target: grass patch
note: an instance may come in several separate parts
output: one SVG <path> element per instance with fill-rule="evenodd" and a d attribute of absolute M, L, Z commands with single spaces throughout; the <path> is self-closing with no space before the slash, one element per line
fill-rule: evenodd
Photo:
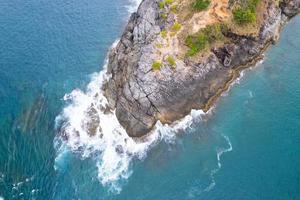
<path fill-rule="evenodd" d="M 170 5 L 175 1 L 173 0 L 164 0 L 160 2 L 159 3 L 159 7 L 160 9 L 164 9 L 166 7 L 164 6 Z"/>
<path fill-rule="evenodd" d="M 161 61 L 154 61 L 152 64 L 152 68 L 154 71 L 159 70 L 160 70 L 162 65 Z"/>
<path fill-rule="evenodd" d="M 168 64 L 171 66 L 175 66 L 176 65 L 176 61 L 175 60 L 172 56 L 168 56 L 166 60 L 167 60 Z"/>
<path fill-rule="evenodd" d="M 162 49 L 163 45 L 164 44 L 158 43 L 154 46 L 156 46 L 156 48 L 160 49 L 161 47 Z"/>
<path fill-rule="evenodd" d="M 159 3 L 159 7 L 160 9 L 164 9 L 165 5 L 164 1 L 160 2 Z"/>
<path fill-rule="evenodd" d="M 200 33 L 196 36 L 188 36 L 185 42 L 189 49 L 187 53 L 188 56 L 193 56 L 195 55 L 202 50 L 204 50 L 206 47 L 208 43 L 208 40 L 206 35 L 202 33 Z"/>
<path fill-rule="evenodd" d="M 205 28 L 201 30 L 197 33 L 193 35 L 190 35 L 186 38 L 185 43 L 189 48 L 188 52 L 187 53 L 188 56 L 193 56 L 202 51 L 208 47 L 219 41 L 221 41 L 225 39 L 225 37 L 222 32 L 222 30 L 226 28 L 226 26 L 222 24 L 212 24 L 214 25 L 210 25 Z"/>
<path fill-rule="evenodd" d="M 168 33 L 166 30 L 162 30 L 161 33 L 160 33 L 163 38 L 166 38 Z"/>
<path fill-rule="evenodd" d="M 247 0 L 243 2 L 237 7 L 237 8 L 233 10 L 233 14 L 234 20 L 237 24 L 242 25 L 248 24 L 256 22 L 257 9 L 256 9 L 260 1 L 261 0 Z"/>
<path fill-rule="evenodd" d="M 195 0 L 193 4 L 192 5 L 193 8 L 197 11 L 202 11 L 208 8 L 210 4 L 210 0 Z"/>
<path fill-rule="evenodd" d="M 164 1 L 166 5 L 170 5 L 175 1 L 173 0 L 166 0 Z"/>
<path fill-rule="evenodd" d="M 239 8 L 235 10 L 234 9 L 233 14 L 235 22 L 241 25 L 252 23 L 256 21 L 256 13 L 253 12 L 249 9 L 245 9 Z"/>
<path fill-rule="evenodd" d="M 178 32 L 182 27 L 182 25 L 177 22 L 175 22 L 171 29 L 172 29 L 173 32 Z"/>
<path fill-rule="evenodd" d="M 160 15 L 162 19 L 166 20 L 168 18 L 168 14 L 167 13 L 163 13 Z"/>
<path fill-rule="evenodd" d="M 170 9 L 172 13 L 177 13 L 178 12 L 178 8 L 177 5 L 173 5 L 173 7 L 172 5 Z"/>

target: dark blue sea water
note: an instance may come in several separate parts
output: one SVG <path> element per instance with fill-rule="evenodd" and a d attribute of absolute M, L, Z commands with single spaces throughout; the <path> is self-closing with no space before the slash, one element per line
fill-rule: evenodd
<path fill-rule="evenodd" d="M 148 148 L 143 157 L 122 158 L 122 166 L 128 166 L 122 175 L 127 175 L 104 183 L 104 177 L 112 177 L 116 172 L 109 171 L 104 161 L 113 162 L 117 157 L 101 158 L 96 151 L 86 156 L 79 150 L 75 152 L 67 148 L 63 153 L 56 137 L 58 133 L 55 120 L 70 103 L 64 101 L 62 97 L 77 88 L 84 91 L 91 79 L 91 74 L 101 71 L 109 47 L 120 35 L 128 17 L 128 6 L 130 2 L 126 0 L 102 1 L 88 0 L 0 0 L 0 7 L 0 197 L 7 199 L 98 199 L 135 200 L 166 199 L 251 200 L 300 200 L 300 37 L 300 16 L 294 18 L 283 31 L 280 41 L 268 51 L 264 62 L 246 73 L 242 79 L 219 101 L 212 113 L 193 124 L 191 128 L 169 140 L 165 138 Z M 75 117 L 80 117 L 79 113 L 71 113 Z M 108 121 L 107 128 L 114 124 Z"/>

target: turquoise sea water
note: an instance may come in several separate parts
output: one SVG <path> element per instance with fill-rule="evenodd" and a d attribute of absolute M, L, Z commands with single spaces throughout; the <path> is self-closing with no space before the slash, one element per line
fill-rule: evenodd
<path fill-rule="evenodd" d="M 170 141 L 163 141 L 150 148 L 143 160 L 133 157 L 129 165 L 128 176 L 118 179 L 118 191 L 114 190 L 109 183 L 103 186 L 97 164 L 102 162 L 97 155 L 92 154 L 84 159 L 81 152 L 66 151 L 62 154 L 56 144 L 55 119 L 68 104 L 62 97 L 77 88 L 84 90 L 90 81 L 90 75 L 101 70 L 108 48 L 120 35 L 127 19 L 129 2 L 125 0 L 103 1 L 56 0 L 52 1 L 34 0 L 23 1 L 19 0 L 1 0 L 0 5 L 0 163 L 0 196 L 6 199 L 143 199 L 203 199 L 296 200 L 300 199 L 300 62 L 300 16 L 294 18 L 286 27 L 279 42 L 267 52 L 265 61 L 257 67 L 245 73 L 244 77 L 221 99 L 210 115 L 193 124 L 191 128 Z"/>

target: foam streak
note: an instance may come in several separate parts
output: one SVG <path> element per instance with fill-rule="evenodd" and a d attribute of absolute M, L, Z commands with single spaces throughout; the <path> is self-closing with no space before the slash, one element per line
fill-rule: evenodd
<path fill-rule="evenodd" d="M 211 190 L 215 187 L 216 183 L 215 178 L 214 180 L 214 175 L 222 168 L 221 159 L 221 158 L 224 153 L 231 152 L 233 149 L 232 145 L 228 137 L 227 136 L 222 134 L 222 136 L 226 141 L 228 145 L 228 148 L 223 148 L 215 150 L 217 151 L 217 168 L 211 171 L 210 175 L 211 179 L 211 181 L 212 181 L 208 187 L 203 190 L 206 192 L 207 192 Z"/>

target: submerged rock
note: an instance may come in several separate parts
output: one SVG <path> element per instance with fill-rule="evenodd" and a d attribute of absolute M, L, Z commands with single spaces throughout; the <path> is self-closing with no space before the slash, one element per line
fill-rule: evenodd
<path fill-rule="evenodd" d="M 215 46 L 197 59 L 182 56 L 182 49 L 184 45 L 180 41 L 180 33 L 169 41 L 172 48 L 165 46 L 158 50 L 157 41 L 163 41 L 161 32 L 174 23 L 174 15 L 170 15 L 166 20 L 162 20 L 159 1 L 153 0 L 144 0 L 139 7 L 138 11 L 132 15 L 118 44 L 109 54 L 108 74 L 112 76 L 104 86 L 105 95 L 109 102 L 110 109 L 115 110 L 120 123 L 131 137 L 141 137 L 150 132 L 158 120 L 164 123 L 171 123 L 184 117 L 193 109 L 202 109 L 207 110 L 212 104 L 220 93 L 228 87 L 228 83 L 237 77 L 239 72 L 243 67 L 253 64 L 260 58 L 267 46 L 277 40 L 282 26 L 288 19 L 299 12 L 300 0 L 284 0 L 279 2 L 271 0 L 262 0 L 262 12 L 257 23 L 258 33 L 250 35 L 239 34 L 229 29 L 224 34 L 227 40 L 221 45 Z M 165 59 L 168 54 L 174 55 L 176 59 L 176 67 L 169 66 Z M 163 67 L 159 70 L 152 70 L 152 63 L 159 58 L 163 60 Z"/>

